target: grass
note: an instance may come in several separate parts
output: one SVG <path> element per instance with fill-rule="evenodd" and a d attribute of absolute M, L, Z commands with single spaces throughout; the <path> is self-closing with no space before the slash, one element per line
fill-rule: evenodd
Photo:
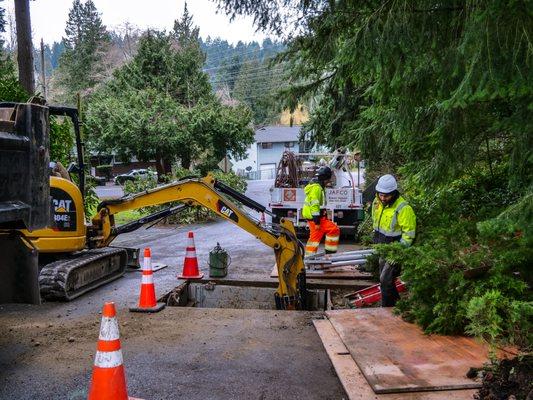
<path fill-rule="evenodd" d="M 115 214 L 115 225 L 118 226 L 138 219 L 145 215 L 137 210 L 131 210 L 129 211 L 124 211 L 117 214 Z"/>

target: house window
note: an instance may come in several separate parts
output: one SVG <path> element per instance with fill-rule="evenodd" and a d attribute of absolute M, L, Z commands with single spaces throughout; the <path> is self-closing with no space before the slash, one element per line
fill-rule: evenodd
<path fill-rule="evenodd" d="M 294 147 L 294 142 L 285 142 L 285 147 L 290 148 Z"/>
<path fill-rule="evenodd" d="M 261 148 L 264 149 L 271 149 L 273 144 L 271 143 L 273 142 L 263 142 L 265 143 L 261 143 Z"/>

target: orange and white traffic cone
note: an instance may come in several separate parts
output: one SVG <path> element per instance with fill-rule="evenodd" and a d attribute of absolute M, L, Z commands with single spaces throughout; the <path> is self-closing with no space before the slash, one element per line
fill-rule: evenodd
<path fill-rule="evenodd" d="M 153 280 L 153 273 L 151 261 L 151 252 L 150 248 L 145 248 L 144 253 L 141 287 L 140 292 L 138 307 L 130 307 L 129 310 L 133 312 L 145 312 L 150 313 L 157 312 L 165 308 L 165 303 L 157 303 L 156 298 L 154 281 Z"/>
<path fill-rule="evenodd" d="M 186 249 L 186 253 L 184 261 L 183 272 L 177 277 L 180 279 L 200 279 L 203 277 L 203 273 L 200 273 L 197 259 L 194 241 L 194 236 L 192 230 L 188 234 L 188 244 Z"/>
<path fill-rule="evenodd" d="M 89 391 L 88 400 L 131 400 L 134 398 L 128 397 L 119 333 L 118 323 L 116 317 L 116 312 L 114 302 L 106 302 L 103 307 L 101 324 L 94 364 L 91 383 Z"/>

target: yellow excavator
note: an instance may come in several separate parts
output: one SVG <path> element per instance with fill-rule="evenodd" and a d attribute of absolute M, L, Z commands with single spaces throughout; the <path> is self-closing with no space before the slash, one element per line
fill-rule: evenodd
<path fill-rule="evenodd" d="M 187 178 L 133 195 L 101 202 L 90 224 L 86 223 L 83 198 L 85 183 L 83 156 L 83 145 L 80 134 L 78 112 L 74 107 L 32 106 L 33 123 L 28 123 L 29 119 L 19 114 L 29 111 L 27 105 L 14 103 L 0 103 L 0 131 L 7 128 L 17 134 L 17 121 L 27 120 L 24 129 L 35 129 L 34 124 L 40 124 L 39 130 L 44 130 L 43 125 L 48 123 L 49 114 L 71 117 L 76 137 L 77 164 L 69 166 L 69 172 L 77 175 L 78 185 L 62 173 L 63 177 L 51 175 L 49 179 L 49 191 L 52 207 L 50 224 L 42 229 L 9 229 L 20 225 L 4 222 L 0 213 L 0 240 L 4 237 L 12 238 L 15 232 L 27 247 L 38 253 L 39 265 L 38 283 L 41 296 L 47 299 L 71 300 L 124 274 L 129 261 L 127 249 L 108 246 L 117 235 L 134 230 L 147 223 L 152 222 L 179 211 L 187 206 L 203 206 L 250 233 L 274 250 L 278 269 L 279 283 L 275 296 L 277 309 L 306 309 L 305 269 L 303 259 L 303 246 L 297 238 L 291 221 L 282 218 L 279 224 L 266 227 L 238 206 L 236 202 L 259 212 L 270 213 L 265 207 L 209 175 L 203 178 Z M 180 201 L 180 206 L 174 206 L 121 226 L 116 226 L 114 216 L 119 212 Z M 18 184 L 5 169 L 10 165 L 1 165 L 2 171 L 1 177 L 12 180 L 9 187 Z M 0 248 L 6 248 L 10 246 L 0 243 Z M 3 206 L 0 199 L 0 212 Z M 49 160 L 45 156 L 43 162 Z"/>

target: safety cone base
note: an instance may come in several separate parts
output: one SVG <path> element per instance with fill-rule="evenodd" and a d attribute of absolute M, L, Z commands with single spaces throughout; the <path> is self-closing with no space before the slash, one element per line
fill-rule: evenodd
<path fill-rule="evenodd" d="M 199 273 L 198 275 L 194 275 L 192 276 L 188 275 L 186 276 L 182 274 L 180 274 L 178 275 L 178 279 L 202 279 L 204 275 L 203 273 Z"/>
<path fill-rule="evenodd" d="M 157 303 L 156 306 L 152 307 L 130 307 L 129 310 L 131 312 L 152 313 L 155 313 L 160 311 L 164 309 L 166 305 L 165 303 Z"/>

